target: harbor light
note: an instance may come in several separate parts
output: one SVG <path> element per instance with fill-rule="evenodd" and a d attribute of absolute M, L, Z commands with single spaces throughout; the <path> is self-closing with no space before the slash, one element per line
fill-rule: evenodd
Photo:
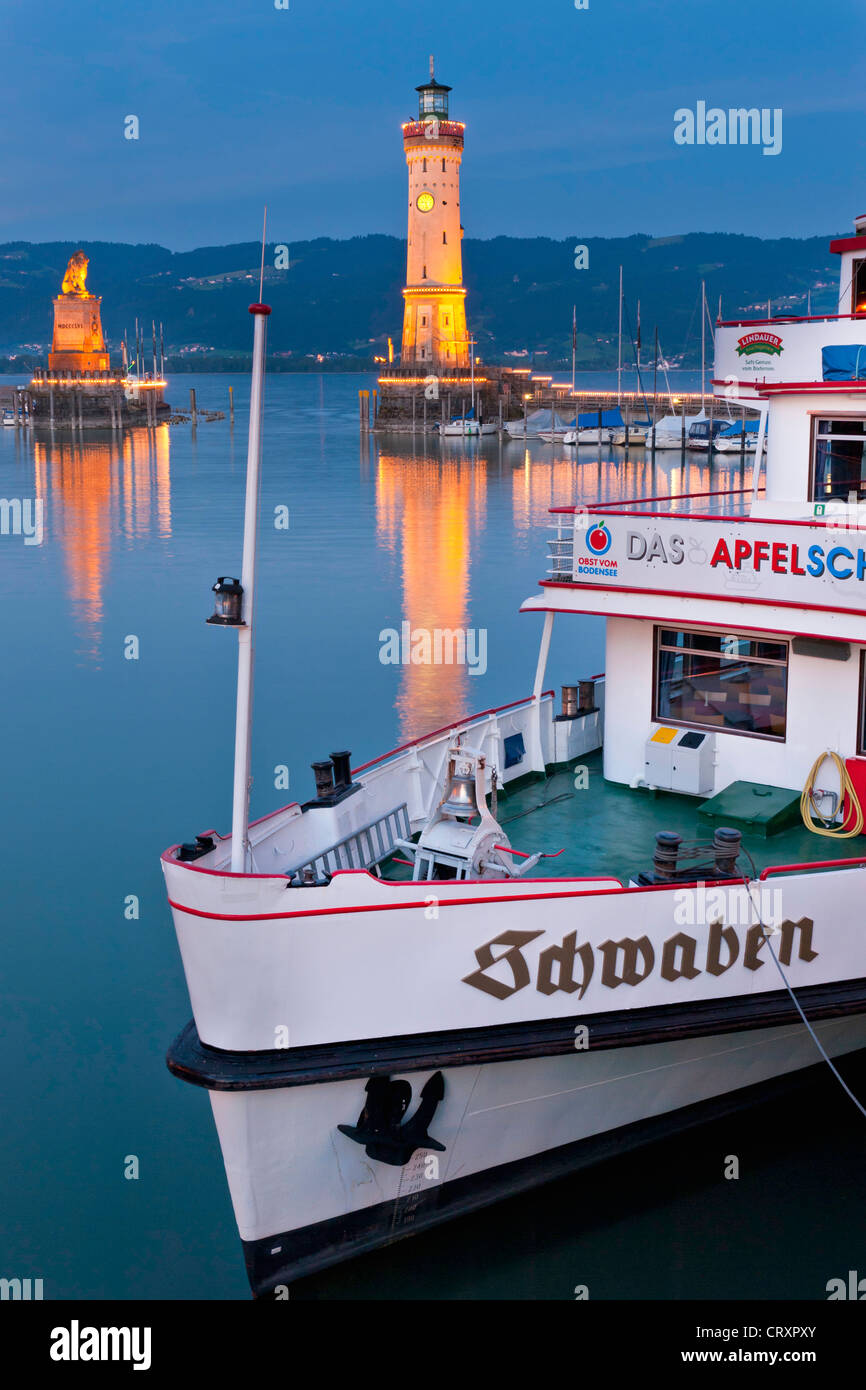
<path fill-rule="evenodd" d="M 242 609 L 243 589 L 239 581 L 235 578 L 223 576 L 212 586 L 215 599 L 214 613 L 206 620 L 209 624 L 243 626 Z"/>

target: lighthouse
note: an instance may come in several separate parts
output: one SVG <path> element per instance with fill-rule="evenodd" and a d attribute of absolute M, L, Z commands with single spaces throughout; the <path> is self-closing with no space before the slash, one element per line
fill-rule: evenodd
<path fill-rule="evenodd" d="M 417 118 L 403 124 L 402 131 L 408 171 L 408 243 L 401 364 L 425 368 L 429 374 L 470 364 L 462 274 L 460 194 L 460 175 L 465 125 L 449 119 L 449 87 L 436 81 L 432 55 L 429 80 L 416 89 L 419 97 Z"/>

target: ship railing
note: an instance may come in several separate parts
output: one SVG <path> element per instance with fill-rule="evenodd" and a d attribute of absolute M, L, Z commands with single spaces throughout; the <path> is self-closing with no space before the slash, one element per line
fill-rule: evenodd
<path fill-rule="evenodd" d="M 314 879 L 330 876 L 337 871 L 354 869 L 369 870 L 382 863 L 390 857 L 399 841 L 407 839 L 411 833 L 407 805 L 403 803 L 384 815 L 359 827 L 335 843 L 288 868 L 288 873 L 303 876 L 308 870 Z"/>
<path fill-rule="evenodd" d="M 536 702 L 533 695 L 469 716 L 411 740 L 352 770 L 352 777 L 362 790 L 339 803 L 333 815 L 322 809 L 305 811 L 296 803 L 266 817 L 250 826 L 255 871 L 294 874 L 300 868 L 313 867 L 315 878 L 338 869 L 372 868 L 395 835 L 393 817 L 399 821 L 399 838 L 405 839 L 427 821 L 441 794 L 441 782 L 447 770 L 448 751 L 458 734 L 466 746 L 484 753 L 487 765 L 486 791 L 492 793 L 494 768 L 498 788 L 527 773 L 541 771 L 554 760 L 555 738 L 553 690 L 545 690 Z M 600 744 L 600 735 L 587 728 L 587 746 Z M 334 814 L 339 818 L 339 831 L 335 835 Z M 408 815 L 408 827 L 402 815 L 404 806 Z"/>

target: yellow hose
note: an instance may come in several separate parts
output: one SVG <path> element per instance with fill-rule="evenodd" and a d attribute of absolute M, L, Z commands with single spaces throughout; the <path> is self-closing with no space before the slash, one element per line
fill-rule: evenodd
<path fill-rule="evenodd" d="M 831 838 L 843 839 L 856 837 L 861 834 L 864 824 L 864 814 L 855 789 L 844 762 L 836 752 L 827 751 L 814 761 L 800 799 L 800 807 L 803 824 L 813 833 Z M 840 807 L 845 805 L 847 812 L 854 811 L 854 822 L 851 828 L 845 830 L 842 824 L 832 826 L 816 824 L 812 814 L 813 809 L 817 812 L 814 797 L 815 782 L 823 763 L 829 759 L 834 763 L 840 779 Z"/>

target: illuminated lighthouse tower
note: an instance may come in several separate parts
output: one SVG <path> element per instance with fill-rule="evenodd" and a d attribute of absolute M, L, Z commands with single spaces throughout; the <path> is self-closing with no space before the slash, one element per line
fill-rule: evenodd
<path fill-rule="evenodd" d="M 448 94 L 451 89 L 435 80 L 432 56 L 429 81 L 419 87 L 419 119 L 404 123 L 402 130 L 409 177 L 407 280 L 404 295 L 404 316 L 401 365 L 418 365 L 433 371 L 469 365 L 469 353 L 462 274 L 460 203 L 460 170 L 465 125 L 448 119 Z"/>

